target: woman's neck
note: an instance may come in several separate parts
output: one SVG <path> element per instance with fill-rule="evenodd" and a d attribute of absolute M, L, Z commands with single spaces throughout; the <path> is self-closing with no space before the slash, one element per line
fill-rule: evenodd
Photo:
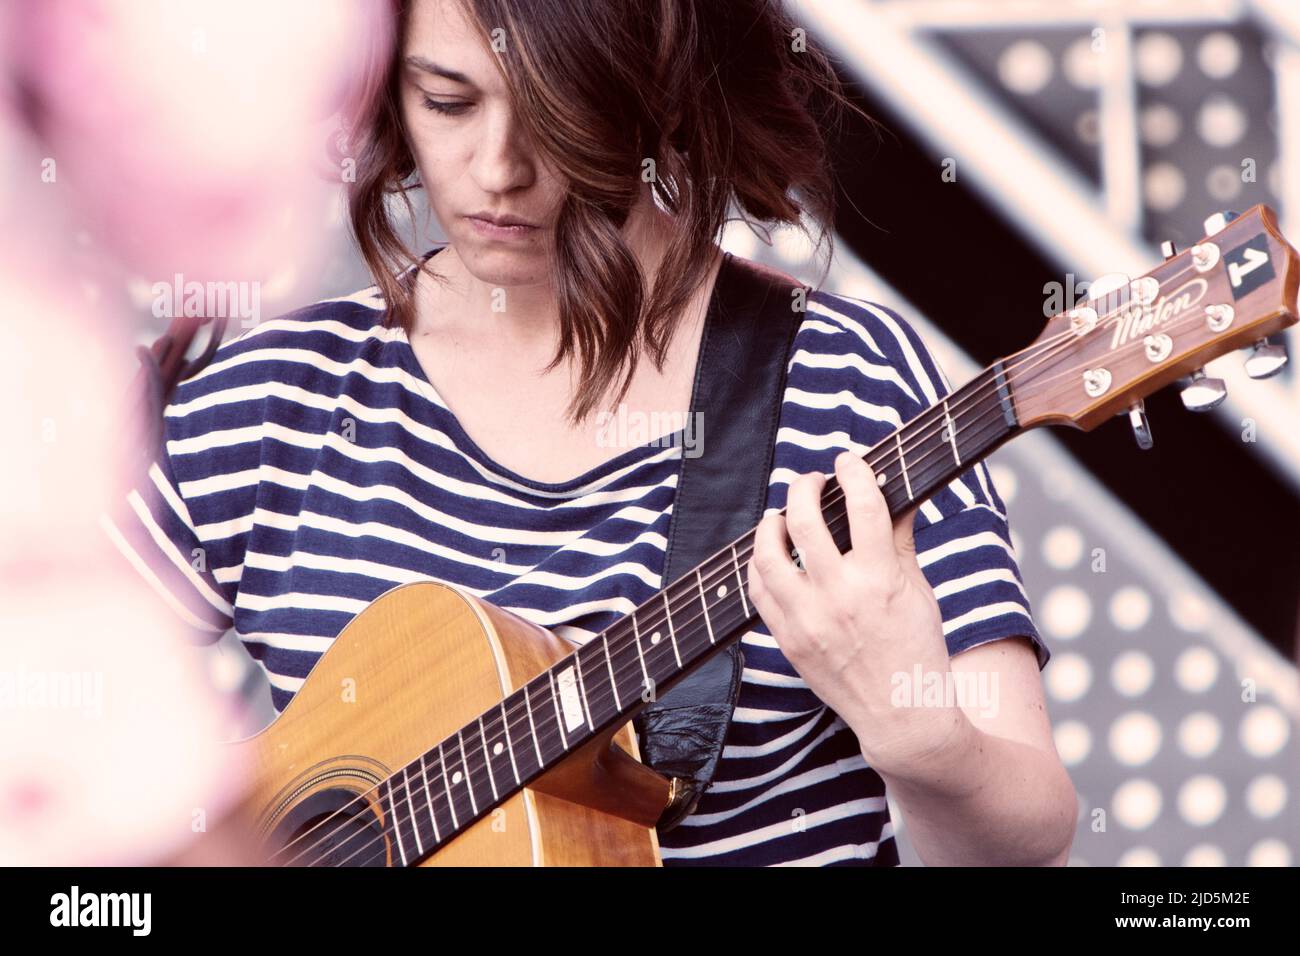
<path fill-rule="evenodd" d="M 444 280 L 435 280 L 421 272 L 416 287 L 416 335 L 449 335 L 461 340 L 473 340 L 486 335 L 503 346 L 553 355 L 559 334 L 558 306 L 548 271 L 536 281 L 507 285 L 486 281 L 473 274 L 452 245 L 447 247 L 429 263 Z M 670 216 L 652 204 L 641 203 L 628 218 L 626 241 L 638 260 L 648 287 L 652 287 L 658 268 L 674 235 Z"/>

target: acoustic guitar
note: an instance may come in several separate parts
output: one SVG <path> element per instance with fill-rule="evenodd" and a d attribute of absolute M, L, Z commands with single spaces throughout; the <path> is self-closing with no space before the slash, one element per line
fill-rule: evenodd
<path fill-rule="evenodd" d="M 640 708 L 743 634 L 758 619 L 747 598 L 745 569 L 755 541 L 751 531 L 697 566 L 578 650 L 550 632 L 455 588 L 431 581 L 399 585 L 378 598 L 343 630 L 281 715 L 258 735 L 236 742 L 253 771 L 242 809 L 267 865 L 382 866 L 449 865 L 660 865 L 655 823 L 674 796 L 675 783 L 640 762 L 630 721 Z M 1129 416 L 1140 446 L 1152 444 L 1142 398 L 1184 376 L 1183 402 L 1191 410 L 1211 409 L 1226 393 L 1222 381 L 1205 377 L 1203 364 L 1236 348 L 1252 348 L 1245 365 L 1250 377 L 1265 378 L 1286 364 L 1285 350 L 1265 338 L 1296 323 L 1297 255 L 1280 233 L 1273 210 L 1257 205 L 1241 216 L 1219 212 L 1206 220 L 1206 237 L 1182 253 L 1165 244 L 1165 262 L 1141 277 L 1107 276 L 1092 285 L 1089 302 L 1053 316 L 1032 345 L 995 363 L 873 447 L 867 455 L 894 517 L 935 492 L 1016 434 L 1046 424 L 1091 430 L 1116 414 Z M 849 548 L 844 498 L 831 477 L 822 496 L 823 514 L 842 552 Z"/>

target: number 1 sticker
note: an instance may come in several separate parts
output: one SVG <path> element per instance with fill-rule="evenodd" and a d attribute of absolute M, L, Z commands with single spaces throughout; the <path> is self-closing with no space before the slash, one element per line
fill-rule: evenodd
<path fill-rule="evenodd" d="M 1241 245 L 1227 252 L 1224 257 L 1234 300 L 1238 300 L 1263 284 L 1273 279 L 1275 274 L 1268 255 L 1268 238 L 1266 233 L 1260 233 Z"/>

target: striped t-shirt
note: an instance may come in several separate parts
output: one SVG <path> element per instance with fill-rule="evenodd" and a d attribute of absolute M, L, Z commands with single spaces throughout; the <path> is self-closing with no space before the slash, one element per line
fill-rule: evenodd
<path fill-rule="evenodd" d="M 179 385 L 165 412 L 165 452 L 107 525 L 118 546 L 183 620 L 212 640 L 231 627 L 268 676 L 276 712 L 282 712 L 321 655 L 355 615 L 393 586 L 427 578 L 453 584 L 582 645 L 661 588 L 666 541 L 683 445 L 653 441 L 624 451 L 574 479 L 553 484 L 531 480 L 496 463 L 465 433 L 424 373 L 403 330 L 384 328 L 384 303 L 373 287 L 344 298 L 326 300 L 261 324 L 222 346 L 207 369 Z M 854 732 L 805 685 L 761 623 L 743 637 L 742 690 L 714 781 L 691 815 L 659 839 L 664 865 L 895 864 L 899 861 L 881 778 L 866 764 Z M 951 388 L 915 331 L 893 311 L 819 291 L 811 294 L 791 350 L 766 507 L 780 510 L 795 476 L 816 470 L 830 475 L 837 452 L 864 453 Z M 981 463 L 923 502 L 913 525 L 919 563 L 936 593 L 950 654 L 1015 634 L 1032 638 L 1042 667 L 1049 654 L 1037 632 L 1011 545 L 1006 509 Z"/>

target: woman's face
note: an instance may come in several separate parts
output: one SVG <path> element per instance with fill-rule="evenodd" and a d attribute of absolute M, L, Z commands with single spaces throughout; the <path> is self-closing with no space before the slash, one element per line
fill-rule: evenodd
<path fill-rule="evenodd" d="M 465 20 L 455 0 L 418 0 L 412 11 L 401 56 L 401 109 L 429 204 L 459 258 L 480 281 L 503 286 L 537 283 L 548 278 L 554 219 L 563 195 L 563 185 L 543 161 L 515 115 L 486 38 Z M 495 229 L 476 216 L 508 217 L 527 222 L 531 228 Z M 514 42 L 508 36 L 498 42 Z"/>

